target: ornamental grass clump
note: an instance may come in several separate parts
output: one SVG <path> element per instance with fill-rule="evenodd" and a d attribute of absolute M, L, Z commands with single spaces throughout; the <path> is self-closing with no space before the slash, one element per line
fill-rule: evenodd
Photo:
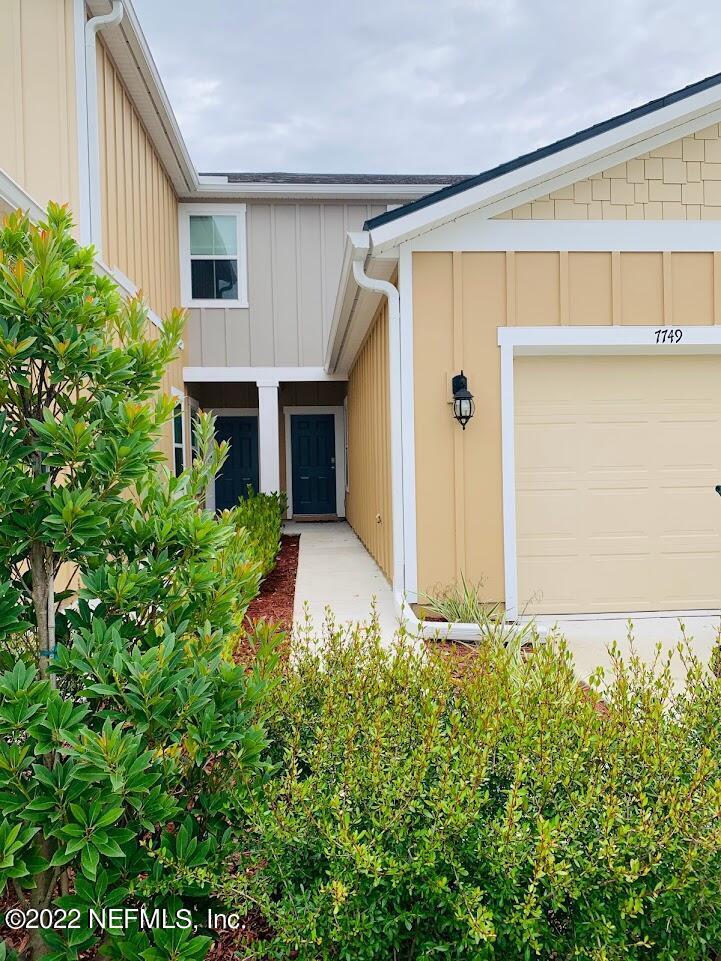
<path fill-rule="evenodd" d="M 520 666 L 513 653 L 492 644 L 481 645 L 460 680 L 444 659 L 422 652 L 401 632 L 390 649 L 381 642 L 377 625 L 353 632 L 333 630 L 324 641 L 296 649 L 291 669 L 276 693 L 277 713 L 268 731 L 278 771 L 249 809 L 251 831 L 244 867 L 220 884 L 221 896 L 240 905 L 259 904 L 275 935 L 259 947 L 256 957 L 366 961 L 397 959 L 556 959 L 708 961 L 721 946 L 721 685 L 687 653 L 688 677 L 683 693 L 675 692 L 668 663 L 654 672 L 634 658 L 625 662 L 616 651 L 602 690 L 608 710 L 599 710 L 600 675 L 587 691 L 579 686 L 563 641 L 554 637 Z"/>

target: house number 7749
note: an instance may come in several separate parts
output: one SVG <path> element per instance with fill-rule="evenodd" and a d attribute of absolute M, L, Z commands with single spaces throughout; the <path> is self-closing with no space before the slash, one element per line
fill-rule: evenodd
<path fill-rule="evenodd" d="M 664 328 L 655 330 L 656 344 L 677 344 L 683 339 L 683 330 L 679 328 Z"/>

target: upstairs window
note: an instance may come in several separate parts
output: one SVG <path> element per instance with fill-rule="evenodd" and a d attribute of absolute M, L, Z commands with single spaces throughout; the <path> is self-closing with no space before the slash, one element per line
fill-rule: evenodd
<path fill-rule="evenodd" d="M 247 293 L 245 242 L 245 205 L 218 204 L 214 205 L 187 205 L 181 208 L 181 251 L 183 274 L 183 306 L 247 306 Z"/>

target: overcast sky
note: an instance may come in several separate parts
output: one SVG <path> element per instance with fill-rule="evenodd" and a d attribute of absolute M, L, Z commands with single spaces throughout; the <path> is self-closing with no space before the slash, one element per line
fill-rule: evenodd
<path fill-rule="evenodd" d="M 200 171 L 269 171 L 401 173 L 473 173 L 721 70 L 721 4 L 716 0 L 597 0 L 245 0 L 133 0 L 194 162 Z"/>

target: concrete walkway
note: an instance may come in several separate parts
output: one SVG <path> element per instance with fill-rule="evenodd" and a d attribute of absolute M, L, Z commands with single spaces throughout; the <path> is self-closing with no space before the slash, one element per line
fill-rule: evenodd
<path fill-rule="evenodd" d="M 683 617 L 676 615 L 652 616 L 638 616 L 630 621 L 624 618 L 562 616 L 555 619 L 555 624 L 566 639 L 573 655 L 578 675 L 585 681 L 598 666 L 608 669 L 612 662 L 607 649 L 615 641 L 625 659 L 634 650 L 645 663 L 653 663 L 657 644 L 661 645 L 664 654 L 674 650 L 683 639 L 682 623 L 692 652 L 707 664 L 719 627 L 719 615 L 695 614 Z M 672 664 L 672 673 L 676 681 L 682 681 L 686 674 L 680 657 L 676 652 Z M 550 627 L 553 623 L 548 619 L 539 617 L 539 621 Z"/>
<path fill-rule="evenodd" d="M 309 522 L 298 523 L 286 522 L 284 529 L 287 534 L 301 534 L 295 597 L 294 618 L 296 625 L 304 621 L 306 603 L 311 618 L 319 631 L 326 617 L 326 607 L 330 606 L 338 623 L 366 622 L 370 619 L 372 598 L 376 599 L 377 614 L 384 639 L 392 636 L 398 624 L 391 587 L 378 566 L 348 524 L 344 521 L 323 523 Z"/>
<path fill-rule="evenodd" d="M 371 601 L 375 598 L 382 636 L 390 640 L 399 624 L 391 588 L 378 566 L 346 522 L 310 523 L 286 522 L 285 533 L 301 534 L 294 612 L 295 624 L 303 624 L 306 607 L 319 633 L 326 618 L 326 608 L 330 607 L 338 623 L 365 623 L 370 619 Z M 632 643 L 627 618 L 563 616 L 554 619 L 539 617 L 538 622 L 549 629 L 556 625 L 567 641 L 574 658 L 578 675 L 585 680 L 599 667 L 609 668 L 611 661 L 607 648 L 615 641 L 625 659 L 634 651 L 647 663 L 654 661 L 656 645 L 660 643 L 664 652 L 674 650 L 682 639 L 681 621 L 693 651 L 704 663 L 708 661 L 719 627 L 719 615 L 699 614 L 681 618 L 677 615 L 636 617 L 632 626 Z M 672 666 L 674 678 L 681 682 L 685 675 L 681 658 L 675 654 Z"/>

